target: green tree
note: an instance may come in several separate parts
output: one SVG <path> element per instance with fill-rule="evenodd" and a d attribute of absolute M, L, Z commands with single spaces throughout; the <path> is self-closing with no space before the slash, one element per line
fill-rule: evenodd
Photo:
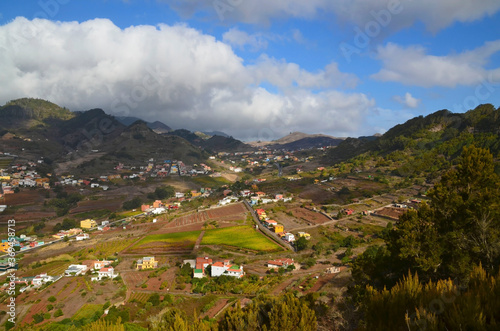
<path fill-rule="evenodd" d="M 301 251 L 307 248 L 309 243 L 308 244 L 308 240 L 304 237 L 300 237 L 296 242 L 296 247 L 297 251 Z"/>

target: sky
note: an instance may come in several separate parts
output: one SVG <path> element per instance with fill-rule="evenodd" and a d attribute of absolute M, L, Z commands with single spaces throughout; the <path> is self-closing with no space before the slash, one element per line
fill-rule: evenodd
<path fill-rule="evenodd" d="M 102 108 L 106 113 L 119 116 L 134 116 L 149 121 L 160 121 L 175 129 L 183 128 L 193 131 L 221 131 L 241 140 L 275 140 L 291 132 L 321 133 L 339 137 L 353 137 L 383 133 L 395 125 L 414 117 L 445 109 L 455 112 L 464 112 L 486 102 L 500 107 L 500 1 L 496 0 L 271 0 L 26 0 L 22 1 L 1 1 L 0 10 L 0 104 L 22 97 L 42 98 L 75 111 Z"/>

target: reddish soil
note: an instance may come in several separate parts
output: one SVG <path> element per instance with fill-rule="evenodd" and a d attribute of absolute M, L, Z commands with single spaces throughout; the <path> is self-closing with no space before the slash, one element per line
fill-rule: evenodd
<path fill-rule="evenodd" d="M 215 317 L 216 314 L 220 312 L 220 310 L 224 308 L 228 302 L 230 300 L 226 299 L 222 299 L 218 301 L 217 302 L 211 309 L 210 309 L 205 313 L 204 313 L 199 317 L 201 318 L 205 318 L 203 317 L 207 316 L 211 319 Z"/>
<path fill-rule="evenodd" d="M 29 212 L 19 211 L 15 213 L 8 215 L 4 215 L 0 216 L 0 222 L 5 222 L 9 220 L 10 219 L 15 219 L 17 223 L 18 222 L 37 221 L 41 220 L 43 218 L 50 218 L 56 216 L 56 213 L 51 211 L 45 212 L 40 211 L 38 212 Z"/>
<path fill-rule="evenodd" d="M 44 199 L 45 190 L 33 190 L 27 189 L 29 190 L 22 190 L 21 192 L 17 193 L 4 195 L 4 200 L 1 201 L 1 205 L 2 204 L 10 206 L 14 206 L 32 204 L 43 203 Z"/>
<path fill-rule="evenodd" d="M 118 199 L 107 199 L 105 200 L 92 200 L 82 201 L 78 202 L 77 207 L 70 210 L 70 214 L 86 212 L 97 210 L 108 209 L 106 210 L 114 211 L 118 210 L 121 206 L 124 200 Z"/>
<path fill-rule="evenodd" d="M 401 215 L 408 210 L 403 208 L 386 207 L 381 209 L 374 212 L 373 215 L 381 216 L 383 217 L 387 217 L 391 219 L 398 220 Z"/>
<path fill-rule="evenodd" d="M 322 224 L 326 222 L 331 221 L 330 219 L 322 214 L 303 208 L 295 208 L 291 210 L 291 211 L 295 217 L 305 221 L 310 224 Z"/>

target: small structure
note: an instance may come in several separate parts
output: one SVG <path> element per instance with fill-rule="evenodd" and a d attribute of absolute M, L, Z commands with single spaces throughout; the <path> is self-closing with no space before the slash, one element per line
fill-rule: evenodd
<path fill-rule="evenodd" d="M 158 261 L 153 257 L 143 257 L 143 258 L 138 260 L 137 262 L 136 269 L 139 270 L 150 269 L 157 268 L 158 264 Z"/>
<path fill-rule="evenodd" d="M 36 287 L 42 286 L 44 284 L 55 281 L 55 277 L 47 275 L 48 274 L 44 273 L 34 277 L 31 282 L 32 285 Z"/>
<path fill-rule="evenodd" d="M 65 271 L 65 275 L 68 276 L 77 276 L 81 274 L 84 274 L 88 269 L 89 268 L 85 265 L 70 265 Z"/>
<path fill-rule="evenodd" d="M 98 272 L 98 276 L 96 277 L 92 277 L 91 281 L 99 281 L 104 278 L 108 278 L 113 279 L 119 276 L 117 272 L 116 274 L 113 267 L 103 267 L 105 268 L 101 268 Z"/>
<path fill-rule="evenodd" d="M 308 240 L 310 240 L 311 237 L 309 233 L 303 232 L 298 232 L 298 237 L 301 238 L 299 237 L 304 237 Z"/>
<path fill-rule="evenodd" d="M 294 265 L 294 261 L 293 259 L 285 258 L 283 259 L 281 259 L 271 260 L 267 262 L 267 267 L 272 269 L 281 268 L 286 268 L 291 265 Z"/>
<path fill-rule="evenodd" d="M 83 234 L 79 234 L 76 236 L 76 240 L 78 241 L 85 240 L 90 238 L 88 233 L 81 233 Z"/>
<path fill-rule="evenodd" d="M 275 226 L 274 224 L 274 231 L 275 233 L 279 233 L 284 232 L 284 226 L 280 224 L 276 224 Z"/>
<path fill-rule="evenodd" d="M 286 233 L 284 237 L 284 241 L 285 240 L 289 242 L 291 242 L 295 241 L 295 236 L 291 233 Z"/>
<path fill-rule="evenodd" d="M 82 220 L 80 223 L 80 227 L 84 229 L 90 229 L 98 226 L 95 220 L 87 219 L 86 220 Z"/>
<path fill-rule="evenodd" d="M 326 273 L 331 274 L 340 273 L 341 270 L 340 267 L 332 266 L 334 267 L 331 267 L 326 269 Z"/>

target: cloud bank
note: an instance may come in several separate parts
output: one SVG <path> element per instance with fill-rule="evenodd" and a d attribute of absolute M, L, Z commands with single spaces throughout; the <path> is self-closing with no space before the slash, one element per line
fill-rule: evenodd
<path fill-rule="evenodd" d="M 26 96 L 44 98 L 74 110 L 84 110 L 97 107 L 116 115 L 138 116 L 147 120 L 159 120 L 174 128 L 186 128 L 192 130 L 220 130 L 242 139 L 275 139 L 294 130 L 342 135 L 356 135 L 364 117 L 374 107 L 374 101 L 362 93 L 348 92 L 341 88 L 351 88 L 357 84 L 357 77 L 351 74 L 340 72 L 335 62 L 316 72 L 310 72 L 295 64 L 262 55 L 256 63 L 247 64 L 235 54 L 231 46 L 199 31 L 184 25 L 133 26 L 122 30 L 107 19 L 96 19 L 84 22 L 53 22 L 41 19 L 30 20 L 20 17 L 0 28 L 0 82 L 3 87 L 0 91 L 0 102 Z M 264 88 L 270 84 L 272 88 Z"/>

